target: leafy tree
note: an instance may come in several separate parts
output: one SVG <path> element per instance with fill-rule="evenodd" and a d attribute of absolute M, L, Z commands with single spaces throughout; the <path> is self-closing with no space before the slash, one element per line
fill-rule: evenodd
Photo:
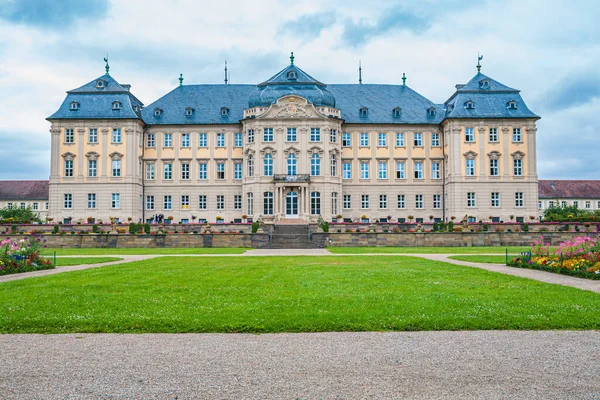
<path fill-rule="evenodd" d="M 41 222 L 41 221 L 37 214 L 33 211 L 31 207 L 23 208 L 6 208 L 0 209 L 0 223 L 22 223 Z"/>

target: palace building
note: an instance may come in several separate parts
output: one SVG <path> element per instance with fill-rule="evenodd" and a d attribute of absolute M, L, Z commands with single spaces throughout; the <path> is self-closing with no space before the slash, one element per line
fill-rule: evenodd
<path fill-rule="evenodd" d="M 324 84 L 294 65 L 293 54 L 289 65 L 269 79 L 259 84 L 214 84 L 184 85 L 182 76 L 178 87 L 145 107 L 126 84 L 119 84 L 110 74 L 107 63 L 106 74 L 68 93 L 58 111 L 46 119 L 51 122 L 51 174 L 49 184 L 49 215 L 59 221 L 84 218 L 149 220 L 156 214 L 173 217 L 173 222 L 212 221 L 240 221 L 243 216 L 268 222 L 294 218 L 310 221 L 337 218 L 404 221 L 412 217 L 417 221 L 461 219 L 466 215 L 472 220 L 509 220 L 510 215 L 519 220 L 538 215 L 538 180 L 536 168 L 536 121 L 540 118 L 529 110 L 518 91 L 502 84 L 479 72 L 467 83 L 458 85 L 448 100 L 440 105 L 425 98 L 404 83 L 399 85 L 369 84 Z"/>

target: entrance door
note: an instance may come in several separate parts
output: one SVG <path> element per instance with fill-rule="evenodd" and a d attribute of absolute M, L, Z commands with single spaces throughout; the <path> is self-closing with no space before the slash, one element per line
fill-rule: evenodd
<path fill-rule="evenodd" d="M 289 192 L 286 196 L 286 217 L 298 217 L 298 195 L 296 192 L 292 191 L 293 192 Z"/>

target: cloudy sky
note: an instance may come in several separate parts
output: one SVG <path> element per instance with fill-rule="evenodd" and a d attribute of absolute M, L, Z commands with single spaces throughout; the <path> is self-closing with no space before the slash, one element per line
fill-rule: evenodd
<path fill-rule="evenodd" d="M 186 83 L 222 83 L 224 61 L 228 60 L 232 83 L 260 83 L 287 65 L 290 50 L 296 54 L 296 64 L 324 83 L 356 83 L 358 59 L 362 59 L 364 83 L 400 83 L 404 71 L 410 87 L 436 103 L 443 103 L 453 92 L 454 84 L 467 82 L 474 74 L 478 50 L 484 55 L 482 72 L 506 85 L 520 89 L 530 109 L 542 117 L 538 124 L 538 167 L 540 179 L 598 179 L 597 162 L 600 149 L 600 26 L 594 18 L 600 13 L 600 3 L 590 0 L 567 1 L 523 0 L 484 1 L 443 0 L 395 1 L 373 0 L 299 0 L 215 1 L 177 0 L 0 0 L 0 179 L 48 179 L 49 172 L 50 124 L 44 120 L 60 106 L 66 91 L 80 86 L 104 73 L 103 56 L 109 55 L 112 76 L 122 83 L 131 83 L 133 93 L 147 105 L 175 87 L 182 72 Z"/>

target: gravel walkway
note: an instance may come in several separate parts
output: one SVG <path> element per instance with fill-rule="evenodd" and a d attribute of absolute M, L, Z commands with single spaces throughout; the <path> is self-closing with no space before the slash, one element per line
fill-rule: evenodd
<path fill-rule="evenodd" d="M 243 334 L 119 335 L 102 334 L 56 335 L 0 335 L 0 392 L 3 399 L 287 399 L 508 399 L 600 399 L 600 332 L 540 331 L 475 331 L 466 332 L 327 333 L 247 335 Z"/>

